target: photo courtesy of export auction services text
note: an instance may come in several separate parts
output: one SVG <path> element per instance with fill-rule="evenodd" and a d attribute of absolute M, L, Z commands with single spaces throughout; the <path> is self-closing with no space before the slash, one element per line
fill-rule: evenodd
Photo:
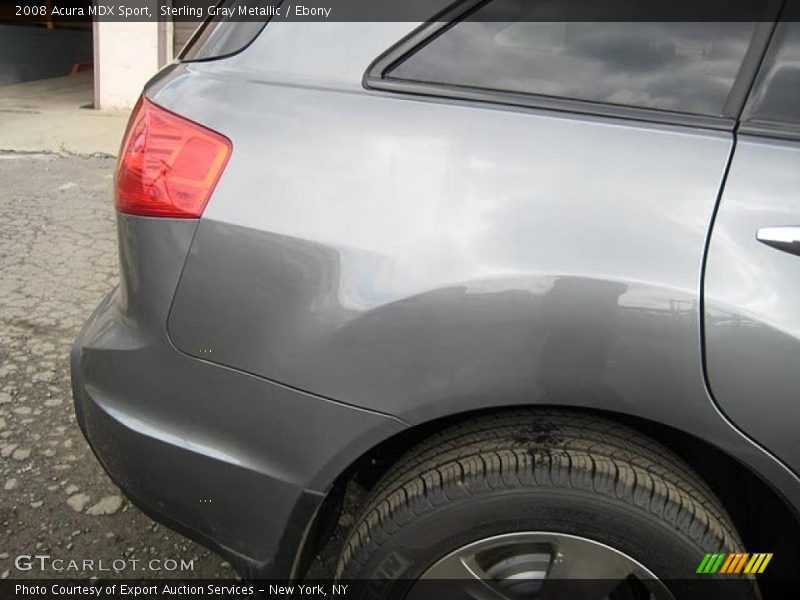
<path fill-rule="evenodd" d="M 234 595 L 251 596 L 256 592 L 284 598 L 291 597 L 344 597 L 348 592 L 349 584 L 316 584 L 310 585 L 300 584 L 286 585 L 270 584 L 262 587 L 250 584 L 229 584 L 209 583 L 204 585 L 171 583 L 144 585 L 134 585 L 122 583 L 101 583 L 93 585 L 56 583 L 47 585 L 37 584 L 15 584 L 15 597 L 30 596 L 68 596 L 72 597 L 81 596 L 100 598 L 125 596 L 136 597 L 168 596 L 185 597 Z"/>

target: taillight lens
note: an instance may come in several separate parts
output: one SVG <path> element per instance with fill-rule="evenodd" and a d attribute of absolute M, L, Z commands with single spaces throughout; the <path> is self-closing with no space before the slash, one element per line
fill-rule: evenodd
<path fill-rule="evenodd" d="M 164 217 L 195 218 L 200 217 L 223 171 L 232 151 L 232 144 L 226 137 L 164 109 L 142 97 L 132 115 L 121 148 L 115 179 L 116 207 L 120 212 L 137 215 Z"/>

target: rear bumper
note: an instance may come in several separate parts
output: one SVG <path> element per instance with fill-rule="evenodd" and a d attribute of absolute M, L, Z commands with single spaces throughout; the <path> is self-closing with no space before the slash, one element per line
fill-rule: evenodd
<path fill-rule="evenodd" d="M 180 271 L 157 282 L 152 269 L 136 273 L 151 245 L 143 244 L 134 252 L 124 244 L 133 229 L 161 227 L 152 219 L 137 223 L 133 217 L 123 217 L 120 226 L 123 263 L 127 262 L 126 281 L 100 304 L 78 337 L 70 355 L 76 417 L 89 444 L 116 485 L 150 516 L 220 553 L 247 578 L 288 578 L 298 547 L 318 505 L 337 476 L 362 453 L 405 426 L 396 419 L 336 403 L 235 370 L 184 355 L 171 344 L 164 329 L 171 295 L 147 288 L 168 286 L 173 290 Z M 141 241 L 142 230 L 135 237 Z"/>
<path fill-rule="evenodd" d="M 291 567 L 291 561 L 305 526 L 323 495 L 254 471 L 246 467 L 192 448 L 189 439 L 179 440 L 172 434 L 147 424 L 143 419 L 111 399 L 111 395 L 85 383 L 80 373 L 87 369 L 86 359 L 82 360 L 80 338 L 72 352 L 73 387 L 77 420 L 91 448 L 109 476 L 131 501 L 150 517 L 221 554 L 245 577 L 287 577 Z M 281 553 L 281 538 L 285 538 L 285 547 Z M 305 510 L 292 510 L 295 505 Z"/>

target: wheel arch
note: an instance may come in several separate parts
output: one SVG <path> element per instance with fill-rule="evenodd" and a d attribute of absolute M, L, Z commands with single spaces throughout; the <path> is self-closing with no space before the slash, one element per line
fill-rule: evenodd
<path fill-rule="evenodd" d="M 336 554 L 336 545 L 348 525 L 348 517 L 340 517 L 358 510 L 382 475 L 408 451 L 442 429 L 468 419 L 473 419 L 507 410 L 527 409 L 534 413 L 543 409 L 593 414 L 628 426 L 662 444 L 680 457 L 704 479 L 718 497 L 735 524 L 747 547 L 756 551 L 773 552 L 776 556 L 770 570 L 770 577 L 793 576 L 790 566 L 800 564 L 800 514 L 778 490 L 749 466 L 709 441 L 686 431 L 648 419 L 623 413 L 586 408 L 545 405 L 513 405 L 460 412 L 440 417 L 414 425 L 380 442 L 353 461 L 334 481 L 309 526 L 295 558 L 292 576 L 299 577 L 310 571 L 315 576 L 326 576 L 326 569 Z"/>

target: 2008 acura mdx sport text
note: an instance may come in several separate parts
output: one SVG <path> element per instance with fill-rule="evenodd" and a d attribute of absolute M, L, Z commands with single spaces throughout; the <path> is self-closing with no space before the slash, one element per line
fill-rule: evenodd
<path fill-rule="evenodd" d="M 93 314 L 73 347 L 72 368 L 76 412 L 82 430 L 111 478 L 146 512 L 222 553 L 247 578 L 300 578 L 308 575 L 388 582 L 380 590 L 414 595 L 421 579 L 480 580 L 500 598 L 551 591 L 570 578 L 593 580 L 595 598 L 692 598 L 700 582 L 715 581 L 705 598 L 745 597 L 798 572 L 800 487 L 800 1 L 784 3 L 781 19 L 752 22 L 557 22 L 529 17 L 538 2 L 430 2 L 433 19 L 424 23 L 208 23 L 180 57 L 149 82 L 130 120 L 120 153 L 115 185 L 122 281 Z M 704 573 L 699 566 L 707 554 L 771 555 L 762 563 Z"/>

